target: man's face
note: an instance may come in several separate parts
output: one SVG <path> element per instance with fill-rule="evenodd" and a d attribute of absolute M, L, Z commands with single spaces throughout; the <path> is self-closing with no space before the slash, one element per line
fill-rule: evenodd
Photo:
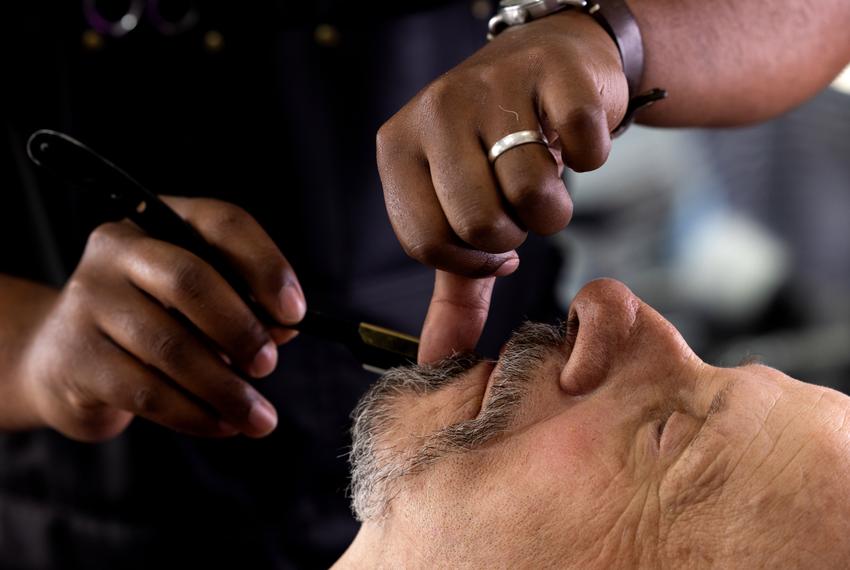
<path fill-rule="evenodd" d="M 343 561 L 365 564 L 401 562 L 409 566 L 500 567 L 723 566 L 844 566 L 850 558 L 850 498 L 849 399 L 839 393 L 799 382 L 763 365 L 719 369 L 700 362 L 671 325 L 617 282 L 605 280 L 588 284 L 573 301 L 565 333 L 533 326 L 510 342 L 497 364 L 453 362 L 446 371 L 400 370 L 377 385 L 357 410 L 354 455 L 354 504 L 365 524 Z"/>

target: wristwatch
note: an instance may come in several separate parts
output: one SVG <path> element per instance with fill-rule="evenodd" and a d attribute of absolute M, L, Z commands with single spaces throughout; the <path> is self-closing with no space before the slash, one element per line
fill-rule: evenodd
<path fill-rule="evenodd" d="M 510 26 L 523 24 L 568 8 L 584 8 L 587 4 L 586 0 L 501 0 L 497 14 L 489 20 L 488 29 L 488 40 Z"/>
<path fill-rule="evenodd" d="M 639 27 L 625 0 L 501 0 L 497 14 L 489 20 L 487 37 L 489 41 L 509 27 L 524 24 L 561 11 L 570 9 L 579 10 L 592 16 L 613 40 L 618 48 L 629 90 L 629 103 L 623 120 L 612 133 L 615 136 L 622 134 L 633 121 L 635 112 L 667 96 L 665 89 L 655 88 L 641 94 L 637 94 L 643 76 L 644 58 L 643 44 Z"/>

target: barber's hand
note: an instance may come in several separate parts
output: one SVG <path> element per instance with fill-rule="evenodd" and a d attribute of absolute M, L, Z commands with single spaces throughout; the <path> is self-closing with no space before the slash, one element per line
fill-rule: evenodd
<path fill-rule="evenodd" d="M 610 36 L 589 16 L 575 12 L 564 12 L 507 30 L 465 61 L 429 85 L 380 129 L 377 140 L 377 157 L 388 211 L 395 231 L 408 255 L 437 269 L 434 294 L 422 334 L 419 360 L 428 362 L 458 351 L 474 349 L 486 319 L 494 278 L 512 273 L 520 263 L 515 249 L 525 241 L 527 230 L 548 236 L 567 226 L 573 205 L 560 176 L 564 165 L 578 172 L 596 169 L 605 162 L 611 145 L 610 134 L 625 114 L 629 93 L 617 49 Z M 528 144 L 509 149 L 491 165 L 487 155 L 492 145 L 513 131 L 542 129 L 550 145 Z"/>
<path fill-rule="evenodd" d="M 255 438 L 274 430 L 277 412 L 247 381 L 269 375 L 277 364 L 277 345 L 289 341 L 296 333 L 289 329 L 264 327 L 224 279 L 206 263 L 185 250 L 150 237 L 128 222 L 104 224 L 92 233 L 81 262 L 33 339 L 22 369 L 27 398 L 43 423 L 75 439 L 94 441 L 118 435 L 136 414 L 178 431 L 202 436 L 227 436 L 241 433 Z M 297 323 L 305 313 L 305 300 L 293 270 L 270 238 L 246 212 L 232 205 L 209 199 L 169 198 L 164 199 L 214 246 L 246 280 L 256 301 L 283 324 Z"/>

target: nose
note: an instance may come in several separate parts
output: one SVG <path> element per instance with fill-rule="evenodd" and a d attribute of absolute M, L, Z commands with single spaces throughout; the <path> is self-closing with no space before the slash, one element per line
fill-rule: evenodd
<path fill-rule="evenodd" d="M 676 329 L 660 315 L 636 296 L 621 282 L 611 279 L 602 279 L 587 283 L 572 301 L 569 318 L 577 325 L 574 348 L 559 378 L 561 390 L 572 395 L 585 394 L 597 388 L 623 366 L 635 366 L 636 372 L 641 370 L 642 360 L 650 358 L 653 363 L 663 362 L 672 363 L 695 357 Z M 651 370 L 645 370 L 645 375 L 652 375 Z"/>

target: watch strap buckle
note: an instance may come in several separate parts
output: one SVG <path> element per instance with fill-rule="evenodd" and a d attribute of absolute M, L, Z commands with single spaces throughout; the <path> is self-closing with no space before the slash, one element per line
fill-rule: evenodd
<path fill-rule="evenodd" d="M 668 94 L 666 90 L 659 88 L 655 88 L 630 98 L 623 120 L 620 123 L 612 132 L 612 137 L 616 137 L 622 134 L 632 124 L 635 119 L 635 114 L 639 111 L 653 104 L 657 101 L 666 98 Z"/>

